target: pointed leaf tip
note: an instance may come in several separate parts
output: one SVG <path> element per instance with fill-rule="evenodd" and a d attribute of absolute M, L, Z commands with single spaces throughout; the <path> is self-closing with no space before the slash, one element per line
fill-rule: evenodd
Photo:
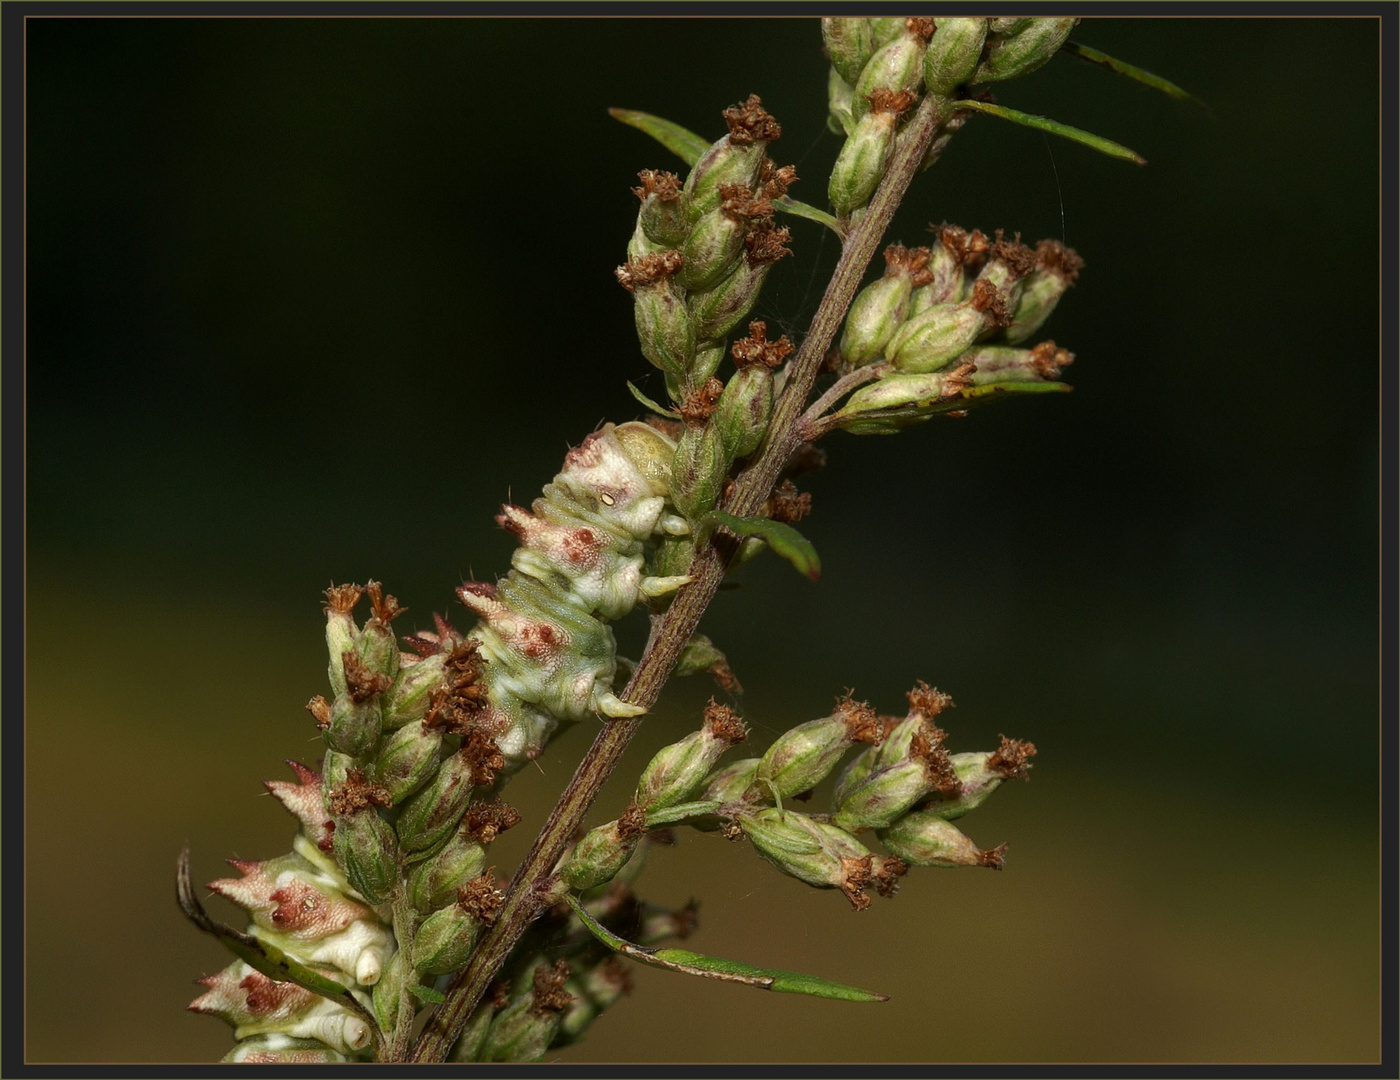
<path fill-rule="evenodd" d="M 1108 156 L 1143 166 L 1147 164 L 1147 159 L 1127 147 L 1108 139 L 1058 121 L 987 102 L 966 99 L 958 102 L 958 107 L 985 113 L 1018 124 L 1078 142 Z"/>
<path fill-rule="evenodd" d="M 739 517 L 717 510 L 709 513 L 701 520 L 712 525 L 721 525 L 740 536 L 756 536 L 763 540 L 774 552 L 788 561 L 801 573 L 815 581 L 820 579 L 821 571 L 820 559 L 813 545 L 795 529 L 786 524 L 762 518 Z"/>

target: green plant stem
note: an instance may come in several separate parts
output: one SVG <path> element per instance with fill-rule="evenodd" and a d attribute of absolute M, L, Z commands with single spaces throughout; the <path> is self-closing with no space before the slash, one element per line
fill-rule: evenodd
<path fill-rule="evenodd" d="M 801 411 L 822 368 L 822 363 L 872 257 L 938 129 L 952 114 L 951 102 L 928 94 L 908 123 L 884 177 L 869 205 L 852 217 L 838 263 L 807 334 L 790 364 L 787 384 L 774 409 L 767 440 L 757 459 L 741 473 L 725 509 L 740 517 L 758 513 L 802 439 Z M 441 1063 L 518 940 L 550 900 L 553 869 L 645 717 L 608 721 L 586 754 L 529 852 L 516 871 L 495 924 L 484 934 L 467 966 L 454 979 L 443 1002 L 430 1016 L 409 1060 Z M 646 649 L 621 697 L 650 710 L 718 588 L 735 547 L 719 536 L 698 550 L 690 568 L 691 583 L 679 591 L 669 609 L 654 619 Z"/>
<path fill-rule="evenodd" d="M 391 1061 L 404 1061 L 412 1039 L 413 1020 L 416 1010 L 415 1000 L 408 987 L 416 980 L 416 973 L 411 972 L 400 989 L 400 1001 L 390 1046 Z M 393 899 L 392 910 L 395 936 L 401 950 L 409 950 L 409 956 L 413 947 L 414 913 L 406 894 L 407 890 L 401 885 Z"/>

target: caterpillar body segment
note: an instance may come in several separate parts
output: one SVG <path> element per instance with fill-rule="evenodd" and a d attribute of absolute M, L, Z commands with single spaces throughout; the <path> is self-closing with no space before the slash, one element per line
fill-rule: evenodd
<path fill-rule="evenodd" d="M 477 721 L 495 736 L 509 772 L 539 754 L 561 722 L 575 722 L 591 714 L 631 717 L 645 711 L 618 699 L 611 689 L 617 672 L 616 642 L 608 622 L 626 615 L 641 601 L 670 592 L 689 582 L 685 575 L 654 577 L 644 574 L 646 541 L 673 532 L 676 516 L 668 505 L 670 470 L 676 447 L 672 440 L 644 423 L 604 426 L 567 453 L 563 468 L 529 509 L 506 504 L 496 520 L 520 540 L 509 573 L 496 584 L 467 583 L 458 588 L 459 599 L 481 619 L 470 635 L 481 651 L 488 702 Z"/>

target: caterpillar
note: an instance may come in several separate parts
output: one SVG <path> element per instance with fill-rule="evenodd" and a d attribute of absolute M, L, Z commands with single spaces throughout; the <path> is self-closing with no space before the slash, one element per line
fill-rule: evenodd
<path fill-rule="evenodd" d="M 496 583 L 466 582 L 457 591 L 461 602 L 481 620 L 469 634 L 485 662 L 483 676 L 487 701 L 474 722 L 493 735 L 510 771 L 538 755 L 561 723 L 577 721 L 591 713 L 612 717 L 636 716 L 645 710 L 622 701 L 612 692 L 617 663 L 615 638 L 608 622 L 629 613 L 639 602 L 674 591 L 690 581 L 687 576 L 651 576 L 644 573 L 645 542 L 659 535 L 680 535 L 690 531 L 684 519 L 667 507 L 675 442 L 644 422 L 605 425 L 567 453 L 563 467 L 529 510 L 506 503 L 496 520 L 519 540 L 509 573 Z"/>

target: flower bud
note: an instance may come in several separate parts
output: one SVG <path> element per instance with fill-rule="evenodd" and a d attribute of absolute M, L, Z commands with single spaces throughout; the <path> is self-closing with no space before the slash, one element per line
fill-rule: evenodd
<path fill-rule="evenodd" d="M 1034 349 L 1019 349 L 1002 346 L 977 346 L 962 355 L 963 360 L 976 366 L 970 377 L 973 385 L 984 385 L 1017 382 L 1043 382 L 1057 379 L 1063 369 L 1073 363 L 1074 355 L 1067 350 L 1057 347 L 1052 340 L 1037 345 Z"/>
<path fill-rule="evenodd" d="M 695 792 L 720 756 L 731 746 L 744 741 L 748 735 L 742 721 L 732 710 L 711 700 L 706 710 L 702 729 L 659 751 L 642 772 L 633 802 L 649 813 L 684 802 Z"/>
<path fill-rule="evenodd" d="M 337 817 L 333 841 L 334 856 L 352 887 L 373 904 L 381 904 L 388 900 L 397 881 L 397 843 L 393 829 L 374 809 L 368 808 L 351 814 Z"/>
<path fill-rule="evenodd" d="M 698 340 L 717 341 L 727 335 L 751 310 L 774 262 L 793 253 L 784 245 L 791 238 L 787 227 L 775 227 L 771 221 L 761 218 L 752 223 L 744 239 L 746 253 L 729 274 L 709 289 L 692 294 L 689 299 L 690 311 Z M 723 356 L 721 343 L 718 356 L 709 355 L 715 365 L 706 372 L 705 378 L 714 372 Z M 700 366 L 697 358 L 696 372 L 698 376 Z"/>
<path fill-rule="evenodd" d="M 923 726 L 911 739 L 909 756 L 893 764 L 873 769 L 865 778 L 845 791 L 832 819 L 834 825 L 852 832 L 865 828 L 881 829 L 888 826 L 918 801 L 935 792 L 952 797 L 959 791 L 959 783 L 948 755 L 942 746 L 943 733 L 930 723 Z"/>
<path fill-rule="evenodd" d="M 354 759 L 348 755 L 329 749 L 324 756 L 322 764 L 323 768 L 321 782 L 323 799 L 329 800 L 333 792 L 346 783 L 350 769 L 356 765 Z"/>
<path fill-rule="evenodd" d="M 695 335 L 685 304 L 685 294 L 674 279 L 684 262 L 680 251 L 667 251 L 632 259 L 615 271 L 619 282 L 633 294 L 635 321 L 642 352 L 653 365 L 665 372 L 679 376 L 684 373 L 694 352 Z"/>
<path fill-rule="evenodd" d="M 723 185 L 738 184 L 751 189 L 758 179 L 767 146 L 781 135 L 781 127 L 761 106 L 761 98 L 751 95 L 744 103 L 725 109 L 723 115 L 731 131 L 708 149 L 691 169 L 684 186 L 687 219 L 691 222 L 716 209 L 724 199 L 720 189 Z"/>
<path fill-rule="evenodd" d="M 430 781 L 404 803 L 396 823 L 399 842 L 406 851 L 418 851 L 431 848 L 456 828 L 467 808 L 472 791 L 472 774 L 474 767 L 467 754 L 460 751 L 443 760 Z"/>
<path fill-rule="evenodd" d="M 908 249 L 900 245 L 891 245 L 885 249 L 886 270 L 884 275 L 861 291 L 852 304 L 846 319 L 840 349 L 842 359 L 850 367 L 859 367 L 880 358 L 885 346 L 906 317 L 911 296 L 916 286 L 925 283 L 928 277 L 928 264 L 931 253 L 927 248 Z"/>
<path fill-rule="evenodd" d="M 901 20 L 904 24 L 887 44 L 878 47 L 854 84 L 852 112 L 857 122 L 876 107 L 871 97 L 878 91 L 897 93 L 908 91 L 917 99 L 916 91 L 922 81 L 924 55 L 932 28 L 932 20 L 921 18 Z"/>
<path fill-rule="evenodd" d="M 1045 64 L 1063 46 L 1078 18 L 1031 18 L 1017 21 L 1006 34 L 995 33 L 997 20 L 992 21 L 994 33 L 988 39 L 985 56 L 970 81 L 976 83 L 1005 80 L 1029 74 Z"/>
<path fill-rule="evenodd" d="M 898 117 L 895 112 L 871 110 L 863 115 L 843 145 L 830 176 L 828 193 L 831 204 L 839 217 L 847 217 L 854 210 L 865 206 L 883 178 L 888 157 L 893 144 Z"/>
<path fill-rule="evenodd" d="M 852 84 L 856 82 L 874 50 L 868 19 L 856 17 L 826 17 L 821 20 L 823 44 L 834 69 L 845 82 Z"/>
<path fill-rule="evenodd" d="M 922 809 L 948 820 L 955 819 L 981 805 L 1004 780 L 1026 778 L 1030 769 L 1029 758 L 1036 754 L 1034 743 L 1003 737 L 998 750 L 990 753 L 964 753 L 951 756 L 951 761 L 959 782 L 957 791 L 947 797 L 938 797 L 924 805 Z"/>
<path fill-rule="evenodd" d="M 386 739 L 372 767 L 371 774 L 374 781 L 388 790 L 392 804 L 396 805 L 422 785 L 436 771 L 442 739 L 441 731 L 425 728 L 422 719 L 402 728 Z"/>
<path fill-rule="evenodd" d="M 659 249 L 679 248 L 686 237 L 687 225 L 684 199 L 679 178 L 674 174 L 662 171 L 644 170 L 638 174 L 643 185 L 633 190 L 642 203 L 638 216 L 638 224 L 647 239 Z"/>
<path fill-rule="evenodd" d="M 1035 249 L 1036 268 L 1025 278 L 1020 298 L 1012 314 L 1011 323 L 1006 330 L 1006 339 L 1014 344 L 1024 340 L 1036 332 L 1045 322 L 1058 304 L 1060 298 L 1076 280 L 1084 264 L 1082 258 L 1073 250 L 1054 240 L 1042 240 Z"/>
<path fill-rule="evenodd" d="M 591 830 L 575 846 L 563 864 L 560 873 L 562 880 L 572 889 L 582 892 L 612 880 L 631 857 L 646 829 L 646 813 L 634 802 L 620 818 Z"/>
<path fill-rule="evenodd" d="M 224 1063 L 272 1064 L 299 1064 L 342 1063 L 355 1060 L 315 1039 L 294 1038 L 286 1035 L 269 1033 L 242 1039 L 220 1061 Z"/>
<path fill-rule="evenodd" d="M 671 499 L 677 510 L 690 520 L 694 521 L 715 507 L 732 460 L 725 453 L 722 441 L 714 425 L 708 422 L 701 424 L 688 424 L 678 443 L 673 473 Z"/>
<path fill-rule="evenodd" d="M 374 986 L 371 999 L 372 1009 L 382 1031 L 394 1032 L 402 1002 L 402 992 L 406 984 L 417 983 L 417 976 L 409 962 L 408 953 L 403 949 L 398 949 L 386 965 L 382 977 Z"/>
<path fill-rule="evenodd" d="M 964 297 L 966 279 L 961 258 L 944 243 L 940 242 L 931 246 L 927 270 L 929 281 L 914 290 L 909 307 L 910 317 L 920 314 L 935 304 L 960 302 Z"/>
<path fill-rule="evenodd" d="M 935 304 L 903 324 L 894 334 L 886 347 L 886 356 L 900 372 L 915 374 L 933 372 L 950 364 L 963 352 L 973 345 L 988 323 L 988 318 L 973 299 L 962 303 Z"/>
<path fill-rule="evenodd" d="M 394 730 L 424 717 L 429 707 L 434 691 L 444 685 L 446 653 L 440 653 L 411 662 L 402 664 L 394 681 L 379 699 L 383 725 L 386 730 Z"/>
<path fill-rule="evenodd" d="M 712 421 L 718 430 L 727 456 L 733 459 L 748 456 L 760 445 L 767 431 L 773 404 L 773 371 L 763 365 L 751 365 L 742 368 L 729 380 L 721 397 Z"/>
<path fill-rule="evenodd" d="M 937 25 L 924 57 L 924 81 L 929 92 L 945 98 L 970 78 L 978 66 L 987 32 L 986 18 L 960 17 L 937 18 Z"/>
<path fill-rule="evenodd" d="M 559 1029 L 562 1017 L 572 1002 L 572 996 L 564 988 L 569 976 L 569 968 L 565 961 L 559 960 L 552 967 L 541 958 L 528 977 L 527 990 L 519 995 L 496 1014 L 478 1056 L 482 1062 L 532 1062 L 540 1060 L 547 1051 Z"/>
<path fill-rule="evenodd" d="M 441 851 L 414 864 L 407 878 L 407 889 L 410 900 L 416 910 L 423 913 L 434 911 L 454 900 L 458 889 L 480 874 L 485 860 L 485 851 L 482 845 L 457 835 Z"/>
<path fill-rule="evenodd" d="M 736 821 L 759 855 L 783 872 L 816 887 L 842 889 L 857 911 L 867 907 L 870 901 L 863 891 L 871 878 L 871 854 L 858 841 L 841 829 L 820 824 L 804 814 L 770 808 L 740 815 Z"/>
<path fill-rule="evenodd" d="M 732 270 L 742 253 L 747 223 L 747 210 L 753 197 L 749 189 L 738 185 L 725 185 L 726 196 L 718 207 L 697 220 L 688 233 L 683 250 L 683 263 L 678 274 L 678 283 L 686 290 L 700 290 L 712 287 Z"/>
<path fill-rule="evenodd" d="M 877 832 L 882 844 L 898 857 L 913 865 L 943 867 L 980 866 L 1002 869 L 1005 844 L 990 850 L 981 850 L 952 824 L 931 810 L 906 815 L 889 827 Z"/>
<path fill-rule="evenodd" d="M 955 398 L 970 384 L 969 375 L 970 365 L 962 365 L 952 370 L 923 374 L 888 374 L 873 384 L 858 389 L 838 413 L 841 428 L 854 434 L 889 434 L 927 419 L 940 404 Z"/>
<path fill-rule="evenodd" d="M 377 699 L 356 703 L 349 694 L 340 694 L 335 700 L 330 709 L 330 724 L 324 733 L 325 741 L 333 750 L 358 758 L 366 756 L 378 743 L 382 729 L 382 711 Z"/>
<path fill-rule="evenodd" d="M 705 786 L 700 797 L 701 801 L 715 801 L 723 803 L 732 803 L 745 799 L 746 793 L 752 789 L 761 797 L 758 801 L 766 801 L 772 798 L 766 787 L 760 792 L 753 786 L 761 759 L 756 757 L 736 761 L 712 773 L 703 782 Z"/>
<path fill-rule="evenodd" d="M 327 619 L 326 638 L 330 661 L 327 675 L 336 695 L 347 692 L 342 659 L 345 653 L 354 650 L 359 633 L 353 618 L 353 611 L 363 594 L 363 589 L 357 585 L 349 584 L 338 586 L 333 585 L 324 592 L 327 598 L 325 609 Z"/>
<path fill-rule="evenodd" d="M 756 794 L 771 783 L 780 798 L 788 798 L 811 789 L 829 774 L 844 753 L 854 742 L 873 743 L 879 739 L 879 727 L 873 709 L 848 697 L 839 702 L 832 715 L 794 727 L 779 737 L 760 760 L 753 787 Z"/>
<path fill-rule="evenodd" d="M 852 114 L 853 86 L 841 77 L 834 67 L 829 70 L 828 79 L 828 128 L 833 134 L 848 135 L 854 130 L 856 121 Z"/>
<path fill-rule="evenodd" d="M 480 928 L 480 923 L 456 904 L 452 904 L 431 913 L 420 925 L 413 943 L 412 964 L 414 968 L 429 975 L 447 974 L 463 966 L 470 957 Z"/>
<path fill-rule="evenodd" d="M 480 1061 L 479 1056 L 495 1012 L 495 1008 L 489 996 L 476 1009 L 469 1018 L 461 1035 L 450 1051 L 448 1061 L 455 1063 L 468 1063 Z"/>
<path fill-rule="evenodd" d="M 878 49 L 886 45 L 905 32 L 907 18 L 900 16 L 880 17 L 868 19 L 870 26 L 873 49 Z"/>

